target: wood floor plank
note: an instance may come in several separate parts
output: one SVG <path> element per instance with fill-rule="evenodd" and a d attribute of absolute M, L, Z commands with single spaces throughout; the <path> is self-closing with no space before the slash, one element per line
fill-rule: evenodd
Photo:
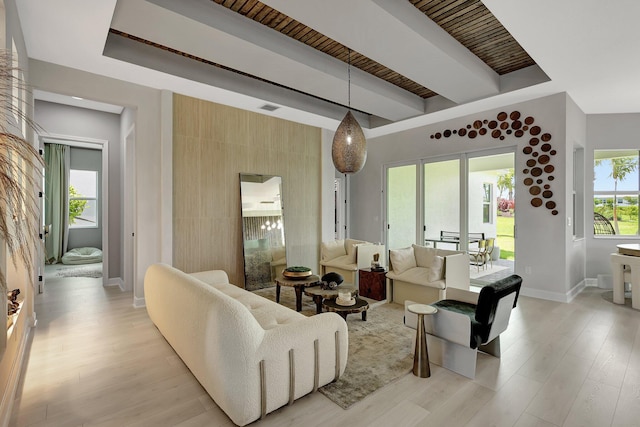
<path fill-rule="evenodd" d="M 591 380 L 586 380 L 577 397 L 562 427 L 575 427 L 589 425 L 609 426 L 611 424 L 620 391 L 621 389 Z"/>

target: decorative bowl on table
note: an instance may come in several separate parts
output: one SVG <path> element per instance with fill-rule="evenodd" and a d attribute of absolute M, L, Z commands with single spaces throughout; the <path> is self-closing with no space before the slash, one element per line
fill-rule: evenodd
<path fill-rule="evenodd" d="M 304 279 L 310 277 L 312 274 L 311 268 L 300 266 L 287 267 L 287 268 L 283 270 L 283 277 L 290 279 Z"/>

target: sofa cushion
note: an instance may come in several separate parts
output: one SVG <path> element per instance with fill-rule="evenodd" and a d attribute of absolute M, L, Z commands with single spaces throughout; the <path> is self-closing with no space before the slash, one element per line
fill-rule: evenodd
<path fill-rule="evenodd" d="M 444 278 L 444 258 L 440 256 L 434 256 L 428 269 L 427 280 L 429 282 L 434 282 L 440 280 Z"/>
<path fill-rule="evenodd" d="M 391 264 L 393 269 L 396 274 L 401 274 L 409 269 L 417 266 L 414 254 L 414 250 L 412 246 L 407 248 L 399 249 L 390 251 L 390 258 Z"/>
<path fill-rule="evenodd" d="M 414 250 L 414 254 L 416 259 L 416 265 L 419 267 L 431 267 L 433 260 L 437 253 L 437 249 L 423 246 L 416 245 L 412 245 Z"/>
<path fill-rule="evenodd" d="M 322 256 L 322 261 L 327 261 L 347 254 L 345 247 L 344 240 L 333 240 L 335 241 L 322 242 L 321 250 Z"/>
<path fill-rule="evenodd" d="M 326 261 L 321 261 L 321 265 L 329 267 L 333 267 L 353 271 L 357 270 L 357 265 L 355 262 L 351 264 L 349 255 L 345 255 Z"/>
<path fill-rule="evenodd" d="M 421 267 L 415 267 L 407 270 L 400 274 L 387 273 L 387 277 L 394 280 L 441 289 L 446 289 L 446 283 L 444 279 L 437 280 L 432 282 L 428 282 L 427 279 L 429 275 L 429 268 Z"/>
<path fill-rule="evenodd" d="M 364 244 L 368 242 L 359 240 L 349 239 L 345 239 L 344 242 L 345 249 L 348 256 L 348 263 L 351 264 L 356 263 L 357 255 L 357 248 L 360 244 Z"/>

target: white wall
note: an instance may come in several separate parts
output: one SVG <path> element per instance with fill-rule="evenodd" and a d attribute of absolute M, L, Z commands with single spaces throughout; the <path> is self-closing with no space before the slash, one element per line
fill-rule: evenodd
<path fill-rule="evenodd" d="M 384 232 L 382 222 L 382 198 L 383 166 L 389 163 L 504 147 L 516 147 L 515 158 L 516 182 L 516 273 L 523 277 L 523 294 L 565 302 L 568 298 L 566 278 L 567 258 L 564 241 L 567 232 L 565 217 L 567 212 L 564 167 L 566 163 L 566 94 L 558 94 L 547 97 L 480 113 L 407 131 L 368 140 L 368 156 L 365 168 L 351 177 L 351 214 L 352 234 L 370 241 L 381 241 Z M 494 119 L 501 110 L 508 113 L 518 110 L 523 117 L 530 116 L 535 117 L 535 123 L 552 135 L 551 144 L 556 153 L 551 162 L 555 166 L 554 179 L 551 185 L 559 214 L 554 216 L 546 207 L 534 208 L 530 203 L 531 197 L 523 183 L 523 173 L 528 157 L 521 151 L 528 143 L 529 137 L 516 138 L 512 135 L 501 141 L 486 135 L 472 139 L 456 136 L 448 138 L 430 139 L 431 134 L 449 129 L 461 129 L 475 120 Z"/>
<path fill-rule="evenodd" d="M 160 185 L 162 174 L 172 172 L 162 170 L 162 151 L 160 145 L 161 136 L 160 123 L 160 91 L 134 84 L 36 60 L 29 60 L 31 83 L 34 88 L 56 93 L 79 96 L 84 98 L 132 108 L 136 110 L 136 173 L 135 177 L 136 195 L 136 255 L 136 275 L 133 288 L 134 304 L 140 305 L 144 302 L 143 281 L 147 267 L 161 259 L 163 231 L 161 225 L 163 216 L 172 214 L 162 210 L 161 199 L 172 195 L 162 194 Z"/>
<path fill-rule="evenodd" d="M 566 119 L 567 123 L 566 138 L 566 157 L 565 162 L 566 178 L 566 200 L 567 212 L 565 216 L 566 225 L 565 234 L 565 243 L 568 262 L 568 266 L 566 279 L 567 291 L 574 294 L 581 289 L 585 282 L 587 261 L 586 252 L 586 241 L 584 237 L 574 238 L 573 233 L 573 222 L 582 229 L 586 226 L 592 227 L 591 217 L 592 213 L 592 207 L 582 210 L 582 217 L 578 218 L 574 217 L 572 213 L 574 178 L 574 161 L 573 150 L 577 148 L 584 148 L 587 140 L 587 117 L 569 96 L 567 96 L 567 110 Z M 582 187 L 582 194 L 584 194 L 584 185 L 590 185 L 593 181 L 583 176 L 576 179 L 578 186 Z M 584 230 L 577 235 L 585 236 Z"/>
<path fill-rule="evenodd" d="M 597 278 L 598 274 L 611 275 L 610 254 L 617 251 L 616 245 L 624 243 L 638 243 L 639 236 L 599 236 L 594 239 L 592 223 L 589 219 L 593 212 L 593 171 L 594 159 L 593 150 L 600 149 L 633 149 L 638 150 L 640 146 L 640 113 L 622 114 L 588 115 L 586 120 L 587 126 L 587 141 L 585 153 L 585 214 L 587 218 L 585 229 L 586 251 L 586 277 L 591 278 Z"/>

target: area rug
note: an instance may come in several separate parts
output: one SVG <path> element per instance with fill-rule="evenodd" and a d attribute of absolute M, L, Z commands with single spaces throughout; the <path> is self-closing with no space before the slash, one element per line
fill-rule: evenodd
<path fill-rule="evenodd" d="M 94 264 L 76 267 L 61 267 L 56 270 L 56 276 L 61 277 L 77 277 L 98 278 L 102 278 L 102 263 Z"/>
<path fill-rule="evenodd" d="M 413 355 L 412 340 L 416 331 L 403 325 L 404 307 L 398 304 L 375 303 L 368 311 L 367 321 L 362 321 L 361 314 L 348 314 L 347 323 L 349 334 L 349 352 L 345 371 L 338 381 L 319 388 L 319 391 L 342 408 L 346 409 L 387 384 L 410 372 L 413 364 Z M 280 303 L 295 310 L 295 295 L 292 289 L 282 289 Z M 310 316 L 315 314 L 315 305 L 310 297 L 303 296 L 302 314 Z M 275 287 L 255 291 L 255 293 L 275 301 Z"/>

